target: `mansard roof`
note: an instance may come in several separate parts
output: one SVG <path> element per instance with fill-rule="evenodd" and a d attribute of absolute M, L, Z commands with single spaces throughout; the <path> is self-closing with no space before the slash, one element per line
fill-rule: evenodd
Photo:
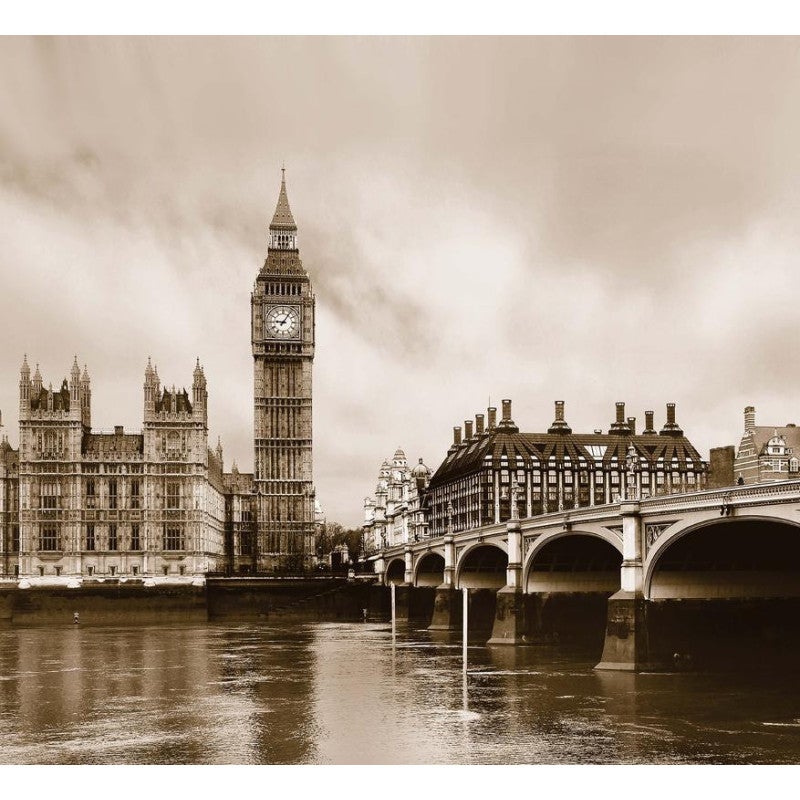
<path fill-rule="evenodd" d="M 82 454 L 100 457 L 107 457 L 120 458 L 141 456 L 144 451 L 143 434 L 127 434 L 123 432 L 116 432 L 112 433 L 87 433 L 82 436 Z"/>
<path fill-rule="evenodd" d="M 559 463 L 568 458 L 571 462 L 609 465 L 615 461 L 624 469 L 628 446 L 633 443 L 639 457 L 651 462 L 663 461 L 671 463 L 675 458 L 683 468 L 689 460 L 696 469 L 702 462 L 701 456 L 685 436 L 656 435 L 573 434 L 523 433 L 496 428 L 480 436 L 473 437 L 452 448 L 431 479 L 430 490 L 481 470 L 486 466 L 516 468 L 518 456 L 526 463 L 534 459 L 543 464 L 553 458 Z"/>

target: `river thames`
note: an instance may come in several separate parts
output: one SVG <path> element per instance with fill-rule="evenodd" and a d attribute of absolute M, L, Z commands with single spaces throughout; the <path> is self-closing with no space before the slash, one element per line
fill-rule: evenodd
<path fill-rule="evenodd" d="M 3 732 L 0 762 L 7 764 L 684 764 L 796 763 L 800 758 L 800 690 L 794 674 L 778 676 L 771 670 L 741 674 L 633 674 L 593 671 L 596 654 L 532 647 L 504 648 L 470 645 L 466 678 L 458 637 L 400 626 L 394 635 L 387 624 L 283 624 L 279 625 L 7 628 L 0 631 L 0 722 Z"/>

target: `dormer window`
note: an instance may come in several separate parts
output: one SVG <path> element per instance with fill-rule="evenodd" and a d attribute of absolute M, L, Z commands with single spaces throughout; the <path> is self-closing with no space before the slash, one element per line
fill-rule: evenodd
<path fill-rule="evenodd" d="M 774 455 L 781 456 L 786 454 L 786 443 L 782 436 L 775 435 L 770 439 L 767 446 L 768 450 L 767 451 L 769 455 Z"/>

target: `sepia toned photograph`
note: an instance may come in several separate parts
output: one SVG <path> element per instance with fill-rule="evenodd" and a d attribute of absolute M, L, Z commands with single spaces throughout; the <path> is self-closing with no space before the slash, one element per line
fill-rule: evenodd
<path fill-rule="evenodd" d="M 0 321 L 0 765 L 781 765 L 800 762 L 800 376 L 793 367 L 800 342 L 800 39 L 790 36 L 54 36 L 0 38 Z"/>

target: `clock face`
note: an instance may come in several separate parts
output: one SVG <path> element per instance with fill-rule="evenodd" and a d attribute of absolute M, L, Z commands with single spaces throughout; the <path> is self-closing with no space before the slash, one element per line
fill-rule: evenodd
<path fill-rule="evenodd" d="M 282 305 L 278 306 L 272 306 L 266 309 L 265 318 L 266 334 L 272 338 L 287 339 L 292 339 L 299 338 L 300 330 L 300 321 L 299 308 L 295 306 Z"/>

